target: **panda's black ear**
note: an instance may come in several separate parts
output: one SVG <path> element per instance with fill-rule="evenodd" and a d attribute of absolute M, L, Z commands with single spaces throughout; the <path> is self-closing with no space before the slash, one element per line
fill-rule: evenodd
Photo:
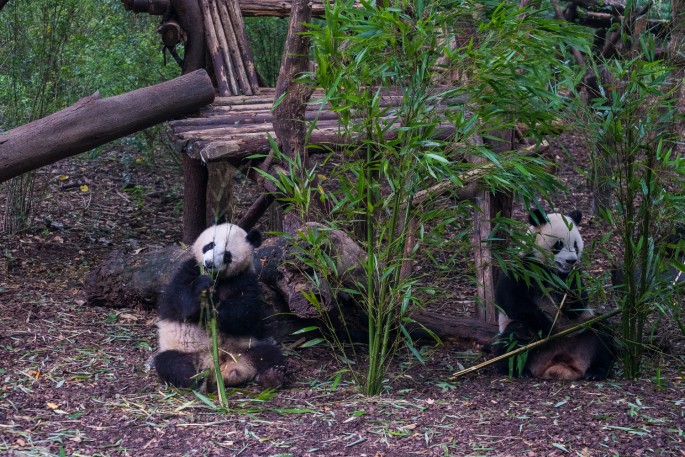
<path fill-rule="evenodd" d="M 575 210 L 566 215 L 569 217 L 573 220 L 576 225 L 579 225 L 582 219 L 582 212 L 578 210 Z"/>
<path fill-rule="evenodd" d="M 529 221 L 530 225 L 536 227 L 549 222 L 549 220 L 546 215 L 541 209 L 536 209 L 529 214 Z"/>
<path fill-rule="evenodd" d="M 260 246 L 262 242 L 262 234 L 259 230 L 255 229 L 249 231 L 246 237 L 247 241 L 251 244 L 256 248 Z"/>

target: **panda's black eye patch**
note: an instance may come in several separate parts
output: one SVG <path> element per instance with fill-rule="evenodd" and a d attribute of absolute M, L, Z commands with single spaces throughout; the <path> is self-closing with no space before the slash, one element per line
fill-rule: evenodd
<path fill-rule="evenodd" d="M 559 240 L 552 246 L 552 251 L 554 254 L 558 254 L 563 248 L 564 244 L 563 245 L 563 241 Z"/>
<path fill-rule="evenodd" d="M 214 242 L 210 242 L 202 248 L 202 252 L 203 254 L 210 250 L 214 249 L 215 245 L 215 243 Z"/>

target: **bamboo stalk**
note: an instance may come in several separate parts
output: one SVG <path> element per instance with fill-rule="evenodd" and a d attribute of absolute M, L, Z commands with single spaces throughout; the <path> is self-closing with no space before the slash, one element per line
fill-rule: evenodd
<path fill-rule="evenodd" d="M 465 369 L 452 374 L 449 379 L 454 380 L 462 376 L 476 371 L 500 361 L 533 349 L 548 342 L 587 327 L 591 325 L 617 315 L 623 311 L 620 308 L 603 314 L 582 323 L 559 332 L 555 334 L 521 347 L 514 350 L 493 358 L 474 366 Z"/>

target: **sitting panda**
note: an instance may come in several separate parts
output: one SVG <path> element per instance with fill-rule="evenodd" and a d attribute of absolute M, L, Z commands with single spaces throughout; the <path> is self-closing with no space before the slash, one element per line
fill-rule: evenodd
<path fill-rule="evenodd" d="M 501 355 L 518 346 L 522 346 L 588 320 L 593 316 L 593 311 L 588 308 L 586 292 L 578 274 L 573 274 L 582 254 L 583 240 L 577 227 L 583 215 L 577 210 L 566 216 L 558 213 L 546 214 L 536 210 L 529 218 L 530 230 L 535 236 L 536 249 L 534 255 L 523 259 L 523 269 L 542 274 L 547 280 L 540 284 L 520 272 L 516 276 L 513 272 L 501 273 L 495 291 L 495 301 L 499 311 L 498 320 L 499 332 L 495 342 L 495 354 Z M 613 337 L 606 327 L 596 326 L 561 337 L 529 351 L 519 375 L 558 380 L 574 380 L 578 379 L 599 380 L 607 377 L 614 361 Z M 499 372 L 509 373 L 509 358 L 498 363 Z"/>
<path fill-rule="evenodd" d="M 213 373 L 203 377 L 196 375 L 214 368 L 211 352 L 211 338 L 204 324 L 208 311 L 201 308 L 201 294 L 214 290 L 207 301 L 214 304 L 217 310 L 217 327 L 219 331 L 219 354 L 221 371 L 225 386 L 235 386 L 254 380 L 264 387 L 279 388 L 284 382 L 286 369 L 283 354 L 276 345 L 260 339 L 263 311 L 259 285 L 253 264 L 254 249 L 261 244 L 262 234 L 255 229 L 247 233 L 236 225 L 224 223 L 207 228 L 197 239 L 191 249 L 195 257 L 185 261 L 162 292 L 158 302 L 158 324 L 159 348 L 153 363 L 160 378 L 177 387 L 213 390 Z M 200 264 L 208 274 L 202 274 Z"/>

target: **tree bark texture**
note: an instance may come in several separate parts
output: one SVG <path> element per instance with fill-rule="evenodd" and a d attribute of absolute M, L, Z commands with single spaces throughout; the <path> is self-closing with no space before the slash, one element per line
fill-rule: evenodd
<path fill-rule="evenodd" d="M 281 99 L 277 106 L 273 109 L 274 115 L 273 126 L 283 151 L 286 155 L 305 154 L 304 142 L 306 129 L 305 118 L 307 103 L 313 91 L 312 87 L 296 80 L 298 77 L 309 69 L 309 38 L 301 34 L 306 30 L 304 24 L 311 20 L 311 9 L 308 0 L 293 0 L 288 32 L 283 56 L 276 85 L 275 101 Z M 307 160 L 302 162 L 307 168 Z"/>
<path fill-rule="evenodd" d="M 492 228 L 491 219 L 491 209 L 492 195 L 484 188 L 478 193 L 473 214 L 472 246 L 474 253 L 478 299 L 476 310 L 476 314 L 481 321 L 489 323 L 496 323 L 496 312 L 494 298 L 494 279 L 491 248 L 488 239 Z M 478 156 L 468 157 L 469 162 L 476 164 L 483 164 L 485 159 Z M 479 136 L 474 136 L 469 140 L 477 145 L 482 145 L 484 140 Z"/>
<path fill-rule="evenodd" d="M 144 88 L 120 95 L 103 99 L 96 93 L 79 101 L 70 107 L 9 131 L 0 137 L 0 182 L 76 154 L 84 152 L 111 141 L 168 120 L 188 114 L 214 101 L 214 89 L 206 72 L 200 70 L 157 85 Z"/>
<path fill-rule="evenodd" d="M 183 73 L 186 74 L 205 67 L 205 54 L 204 27 L 199 4 L 197 0 L 171 0 L 171 6 L 180 25 L 186 34 L 187 40 L 184 46 Z"/>

